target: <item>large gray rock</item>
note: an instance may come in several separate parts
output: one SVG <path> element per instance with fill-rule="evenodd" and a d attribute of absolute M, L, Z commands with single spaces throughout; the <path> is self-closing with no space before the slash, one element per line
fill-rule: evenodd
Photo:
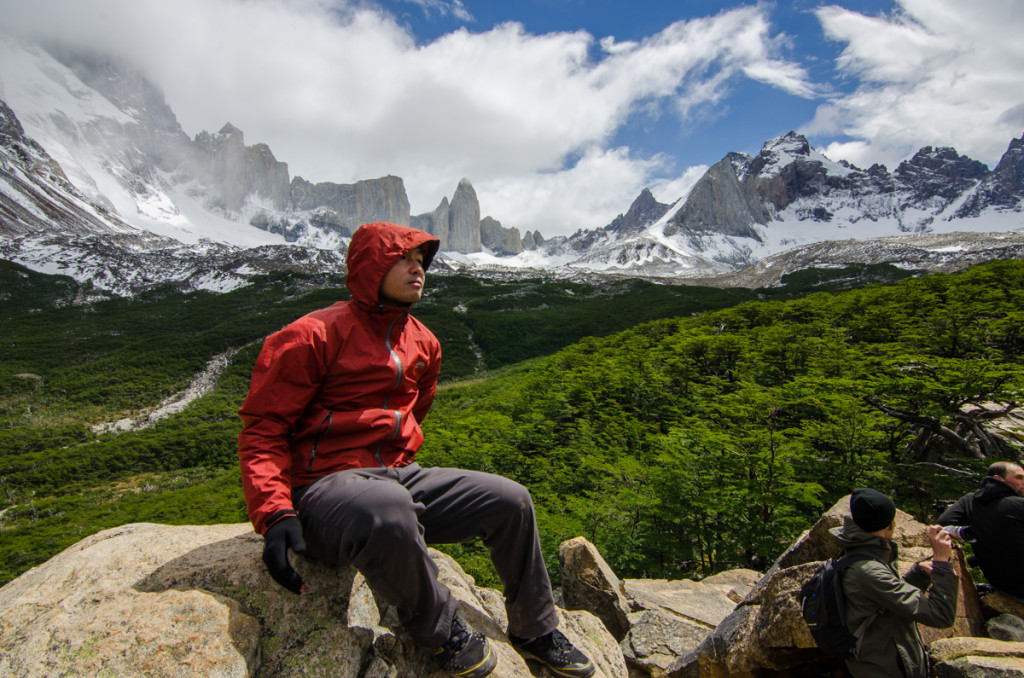
<path fill-rule="evenodd" d="M 987 617 L 993 617 L 1002 614 L 1009 614 L 1024 618 L 1024 600 L 1015 596 L 1001 591 L 995 590 L 981 597 L 981 605 Z"/>
<path fill-rule="evenodd" d="M 1017 616 L 1004 613 L 990 619 L 985 624 L 987 633 L 990 638 L 997 640 L 1012 642 L 1024 642 L 1024 620 Z"/>
<path fill-rule="evenodd" d="M 499 255 L 515 255 L 525 251 L 518 230 L 514 227 L 504 228 L 499 221 L 487 215 L 480 221 L 480 230 L 481 244 Z"/>
<path fill-rule="evenodd" d="M 272 583 L 261 561 L 262 541 L 247 524 L 196 527 L 134 524 L 94 534 L 0 588 L 0 675 L 14 677 L 73 675 L 160 676 L 164 677 L 263 676 L 402 677 L 439 678 L 429 651 L 416 646 L 401 629 L 393 609 L 377 602 L 361 575 L 353 569 L 331 568 L 295 555 L 293 561 L 307 583 L 307 593 L 297 597 Z M 431 550 L 441 578 L 459 600 L 464 618 L 490 638 L 499 658 L 495 678 L 528 678 L 532 672 L 507 643 L 503 599 L 498 591 L 477 587 L 453 559 Z M 596 618 L 585 612 L 561 612 L 560 629 L 595 660 L 599 676 L 626 677 L 626 666 L 616 643 Z"/>
<path fill-rule="evenodd" d="M 204 132 L 196 136 L 192 169 L 202 180 L 212 187 L 215 195 L 213 207 L 233 212 L 241 209 L 250 196 L 262 198 L 270 201 L 276 207 L 284 210 L 288 205 L 290 190 L 289 175 L 287 163 L 277 161 L 267 144 L 259 144 L 249 147 L 245 146 L 243 132 L 229 123 L 215 135 Z"/>
<path fill-rule="evenodd" d="M 625 591 L 633 607 L 641 607 L 645 609 L 664 609 L 680 617 L 706 626 L 711 630 L 733 611 L 738 601 L 730 599 L 728 593 L 732 588 L 723 589 L 712 586 L 705 586 L 703 581 L 679 580 L 641 580 L 631 579 L 624 582 Z"/>
<path fill-rule="evenodd" d="M 410 224 L 410 206 L 402 178 L 394 176 L 387 176 L 381 178 L 361 181 L 351 184 L 339 184 L 328 182 L 313 184 L 298 176 L 293 179 L 290 186 L 291 205 L 294 210 L 324 213 L 325 208 L 337 217 L 336 230 L 350 234 L 364 223 L 383 221 L 404 225 Z"/>
<path fill-rule="evenodd" d="M 750 187 L 741 183 L 731 159 L 727 157 L 711 167 L 708 171 L 694 186 L 682 207 L 670 220 L 665 229 L 666 236 L 682 232 L 696 239 L 715 233 L 755 240 L 760 239 L 754 224 L 767 224 L 771 218 L 767 210 Z"/>
<path fill-rule="evenodd" d="M 586 610 L 597 616 L 617 641 L 624 638 L 629 629 L 628 615 L 630 608 L 622 583 L 594 546 L 582 536 L 560 544 L 559 556 L 562 578 L 562 594 L 565 606 L 569 609 Z"/>
<path fill-rule="evenodd" d="M 673 614 L 657 609 L 651 609 L 629 614 L 630 631 L 620 644 L 632 677 L 658 676 L 664 675 L 668 668 L 697 648 L 712 631 L 707 626 L 681 619 Z"/>
<path fill-rule="evenodd" d="M 933 675 L 937 678 L 1005 678 L 1024 677 L 1024 643 L 1009 642 L 980 638 L 952 638 L 938 640 L 931 644 L 928 649 Z"/>
<path fill-rule="evenodd" d="M 621 640 L 620 645 L 632 677 L 664 676 L 667 670 L 696 649 L 733 610 L 735 606 L 762 576 L 751 570 L 737 570 L 719 574 L 699 582 L 687 580 L 619 580 L 594 546 L 583 537 L 563 542 L 560 549 L 563 597 L 568 608 L 588 610 L 601 619 L 612 635 Z"/>
<path fill-rule="evenodd" d="M 427 232 L 439 238 L 439 251 L 448 251 L 450 235 L 450 206 L 446 196 L 432 213 L 411 216 L 410 226 Z"/>
<path fill-rule="evenodd" d="M 481 252 L 480 213 L 480 208 L 477 196 L 473 187 L 468 179 L 463 178 L 458 185 L 450 205 L 448 250 L 461 253 Z"/>

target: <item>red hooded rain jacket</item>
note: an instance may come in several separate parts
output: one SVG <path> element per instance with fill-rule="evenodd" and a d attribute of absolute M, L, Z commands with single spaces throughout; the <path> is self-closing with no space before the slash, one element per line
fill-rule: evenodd
<path fill-rule="evenodd" d="M 423 440 L 420 424 L 433 402 L 441 361 L 441 347 L 436 337 L 405 308 L 385 306 L 378 301 L 379 287 L 388 270 L 410 250 L 422 246 L 426 270 L 440 242 L 425 232 L 381 221 L 361 226 L 352 237 L 347 256 L 348 271 L 346 281 L 352 298 L 302 317 L 266 339 L 254 368 L 249 392 L 239 412 L 244 426 L 238 440 L 241 474 L 249 516 L 257 532 L 263 534 L 275 521 L 294 513 L 291 490 L 343 469 L 377 466 L 396 467 L 410 464 Z"/>

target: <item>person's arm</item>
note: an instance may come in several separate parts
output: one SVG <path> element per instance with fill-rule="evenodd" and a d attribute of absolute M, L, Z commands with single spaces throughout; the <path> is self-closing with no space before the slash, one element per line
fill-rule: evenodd
<path fill-rule="evenodd" d="M 243 486 L 249 515 L 256 531 L 262 535 L 280 519 L 296 515 L 292 504 L 290 476 L 291 456 L 289 440 L 295 425 L 318 390 L 326 370 L 328 352 L 324 339 L 324 326 L 306 317 L 267 338 L 254 366 L 249 392 L 239 411 L 243 424 L 238 448 Z"/>
<path fill-rule="evenodd" d="M 948 535 L 937 537 L 938 545 L 933 541 L 933 555 L 930 590 L 926 591 L 896 576 L 889 567 L 879 561 L 867 561 L 851 568 L 857 579 L 857 589 L 881 608 L 889 610 L 895 614 L 932 627 L 943 628 L 950 626 L 955 620 L 957 606 L 958 578 L 949 560 L 951 549 Z M 938 526 L 934 526 L 934 531 L 938 533 Z"/>
<path fill-rule="evenodd" d="M 929 560 L 916 562 L 903 579 L 914 586 L 924 589 L 928 588 L 935 563 L 945 562 L 951 565 L 952 555 L 952 539 L 958 537 L 950 533 L 948 529 L 937 525 L 929 526 L 929 540 L 932 546 L 933 555 Z"/>
<path fill-rule="evenodd" d="M 305 552 L 302 527 L 292 503 L 290 475 L 291 457 L 289 438 L 297 421 L 319 388 L 327 368 L 328 354 L 322 324 L 314 322 L 307 317 L 268 337 L 255 364 L 249 392 L 239 412 L 244 424 L 239 439 L 239 455 L 242 480 L 249 515 L 256 531 L 264 535 L 263 560 L 273 580 L 297 595 L 305 590 L 304 581 L 288 560 L 288 551 Z"/>
<path fill-rule="evenodd" d="M 441 347 L 435 338 L 431 344 L 431 353 L 426 371 L 418 381 L 418 393 L 416 401 L 413 407 L 413 414 L 417 422 L 422 423 L 433 403 L 436 393 L 441 363 Z"/>
<path fill-rule="evenodd" d="M 942 526 L 950 526 L 955 525 L 960 526 L 969 525 L 969 518 L 967 508 L 967 497 L 962 497 L 943 512 L 938 519 L 937 523 Z"/>

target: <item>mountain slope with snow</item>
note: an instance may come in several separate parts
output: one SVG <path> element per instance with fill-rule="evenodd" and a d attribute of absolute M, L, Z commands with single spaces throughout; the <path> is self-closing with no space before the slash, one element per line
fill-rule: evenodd
<path fill-rule="evenodd" d="M 839 265 L 844 247 L 851 261 L 860 261 L 869 250 L 878 257 L 893 256 L 894 247 L 861 248 L 863 240 L 970 232 L 976 244 L 988 238 L 997 252 L 1000 234 L 1024 230 L 1024 141 L 1015 138 L 994 171 L 950 148 L 924 148 L 891 172 L 879 164 L 865 170 L 826 157 L 795 132 L 768 141 L 756 157 L 730 152 L 672 205 L 659 203 L 646 189 L 611 225 L 548 239 L 528 231 L 521 244 L 518 232 L 488 218 L 481 220 L 471 185 L 464 179 L 450 205 L 446 197 L 432 214 L 412 217 L 400 177 L 388 177 L 351 184 L 312 184 L 290 174 L 264 143 L 246 147 L 242 132 L 227 123 L 219 132 L 187 137 L 160 93 L 128 66 L 98 55 L 28 44 L 0 36 L 0 78 L 4 100 L 0 152 L 0 256 L 41 271 L 64 273 L 120 295 L 166 281 L 188 289 L 228 289 L 243 283 L 254 273 L 282 267 L 321 273 L 340 268 L 349 236 L 358 223 L 375 220 L 424 223 L 430 228 L 458 222 L 460 231 L 440 237 L 459 243 L 457 251 L 442 251 L 439 268 L 509 274 L 543 272 L 552 275 L 623 275 L 665 279 L 702 279 L 724 276 L 792 250 L 805 253 L 792 259 L 813 266 L 806 253 L 816 252 L 826 265 Z M 486 221 L 491 237 L 477 238 L 466 220 Z M 519 254 L 512 256 L 486 249 L 493 242 L 509 242 Z"/>

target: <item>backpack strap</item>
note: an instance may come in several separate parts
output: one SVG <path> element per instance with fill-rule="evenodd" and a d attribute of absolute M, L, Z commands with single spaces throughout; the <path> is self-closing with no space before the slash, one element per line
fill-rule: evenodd
<path fill-rule="evenodd" d="M 850 566 L 858 562 L 876 559 L 869 554 L 864 552 L 855 552 L 847 554 L 844 550 L 835 558 L 834 565 L 838 573 Z M 856 630 L 852 631 L 852 635 L 856 638 L 856 643 L 853 654 L 854 657 L 859 658 L 862 643 L 867 629 L 875 620 L 879 615 L 879 611 L 875 611 L 860 624 Z M 842 581 L 840 573 L 839 578 L 840 587 Z M 845 591 L 843 594 L 845 598 Z"/>

